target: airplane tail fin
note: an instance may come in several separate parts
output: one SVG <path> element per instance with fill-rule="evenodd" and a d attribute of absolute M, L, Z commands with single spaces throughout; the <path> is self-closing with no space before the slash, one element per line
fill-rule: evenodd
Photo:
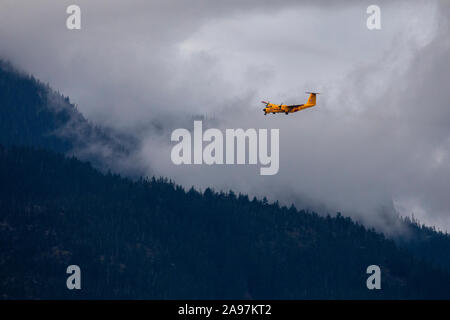
<path fill-rule="evenodd" d="M 317 104 L 316 103 L 316 95 L 320 93 L 317 92 L 305 92 L 309 94 L 310 94 L 310 95 L 306 104 L 313 105 Z"/>

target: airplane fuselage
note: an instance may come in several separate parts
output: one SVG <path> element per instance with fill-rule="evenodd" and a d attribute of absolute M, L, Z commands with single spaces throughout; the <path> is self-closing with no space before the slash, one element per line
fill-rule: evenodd
<path fill-rule="evenodd" d="M 315 106 L 315 104 L 305 104 L 290 108 L 286 105 L 280 105 L 269 103 L 268 103 L 266 107 L 262 110 L 266 113 L 284 113 L 289 114 L 287 113 L 292 113 L 305 109 Z"/>

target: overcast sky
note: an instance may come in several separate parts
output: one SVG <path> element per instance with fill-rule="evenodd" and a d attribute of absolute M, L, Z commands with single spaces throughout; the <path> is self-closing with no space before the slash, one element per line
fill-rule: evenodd
<path fill-rule="evenodd" d="M 127 131 L 140 139 L 141 147 L 130 159 L 130 164 L 144 169 L 147 174 L 167 176 L 187 187 L 229 189 L 298 205 L 351 215 L 366 222 L 389 227 L 384 217 L 395 211 L 403 215 L 414 215 L 424 222 L 450 230 L 450 72 L 449 1 L 319 1 L 212 1 L 208 0 L 172 1 L 124 1 L 110 0 L 48 1 L 2 0 L 0 4 L 0 55 L 70 97 L 84 115 L 94 122 Z M 222 128 L 280 128 L 280 170 L 276 176 L 260 176 L 258 166 L 174 166 L 170 159 L 170 133 L 178 127 L 193 128 L 192 115 L 208 115 L 204 126 Z M 263 115 L 260 99 L 276 103 L 303 103 L 307 97 L 303 91 L 319 91 L 318 107 L 290 115 Z M 67 6 L 75 3 L 82 8 L 82 30 L 70 31 L 65 28 Z M 366 9 L 372 3 L 381 7 L 381 30 L 369 31 L 366 26 Z"/>

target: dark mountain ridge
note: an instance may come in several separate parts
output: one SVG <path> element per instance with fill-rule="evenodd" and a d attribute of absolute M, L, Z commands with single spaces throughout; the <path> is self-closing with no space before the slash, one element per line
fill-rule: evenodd
<path fill-rule="evenodd" d="M 138 144 L 132 137 L 90 124 L 68 99 L 32 77 L 15 71 L 10 65 L 0 62 L 0 203 L 0 257 L 0 294 L 5 298 L 286 298 L 449 298 L 450 235 L 421 225 L 415 220 L 403 219 L 408 236 L 399 236 L 392 240 L 339 214 L 335 217 L 320 216 L 312 212 L 283 207 L 232 193 L 216 193 L 209 189 L 204 192 L 188 191 L 164 179 L 130 179 L 108 172 L 108 168 L 116 171 L 117 158 L 126 157 Z M 83 273 L 83 291 L 67 291 L 65 268 L 70 264 L 80 265 Z M 382 290 L 367 290 L 365 282 L 368 276 L 365 271 L 370 264 L 378 264 L 382 270 Z M 95 165 L 77 160 L 74 155 Z"/>
<path fill-rule="evenodd" d="M 102 174 L 87 163 L 43 150 L 1 147 L 0 152 L 0 218 L 2 251 L 0 256 L 1 294 L 6 298 L 180 298 L 185 299 L 214 298 L 296 299 L 307 298 L 450 298 L 450 274 L 417 259 L 381 234 L 366 228 L 339 214 L 335 217 L 323 217 L 311 212 L 299 211 L 293 207 L 287 208 L 232 193 L 216 193 L 209 189 L 202 193 L 192 190 L 186 191 L 169 181 L 162 179 L 141 179 L 135 182 L 110 173 Z M 70 292 L 65 286 L 65 268 L 72 264 L 79 265 L 83 273 L 83 290 Z M 382 272 L 382 290 L 367 290 L 366 285 L 366 267 L 373 264 L 380 265 Z"/>

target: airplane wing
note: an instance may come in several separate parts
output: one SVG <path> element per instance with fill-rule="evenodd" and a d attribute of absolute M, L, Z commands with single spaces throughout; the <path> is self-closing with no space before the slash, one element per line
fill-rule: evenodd
<path fill-rule="evenodd" d="M 305 104 L 301 104 L 299 105 L 287 105 L 286 107 L 290 109 L 302 106 Z"/>

